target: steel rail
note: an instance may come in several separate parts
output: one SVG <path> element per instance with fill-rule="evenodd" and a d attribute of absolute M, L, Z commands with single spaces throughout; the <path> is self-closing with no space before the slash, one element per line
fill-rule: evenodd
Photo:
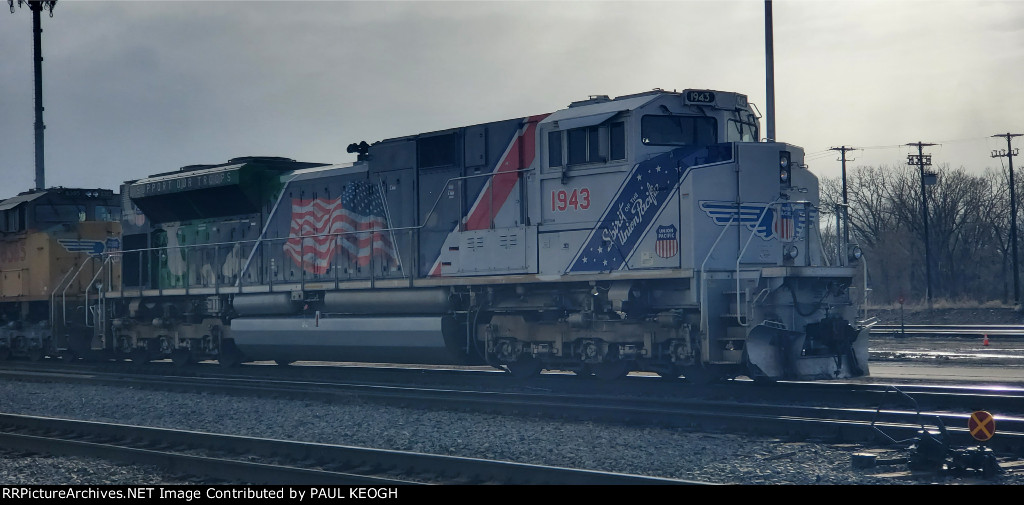
<path fill-rule="evenodd" d="M 494 484 L 560 484 L 577 485 L 706 484 L 701 482 L 463 457 L 223 434 L 25 415 L 0 413 L 0 437 L 9 448 L 32 451 L 52 451 L 68 454 L 102 457 L 140 464 L 152 464 L 177 472 L 207 478 L 257 484 L 308 484 L 389 485 L 423 483 Z M 218 457 L 195 456 L 174 451 L 125 446 L 125 440 L 135 446 L 177 447 L 187 451 L 197 449 L 294 462 L 309 462 L 324 468 L 310 468 Z M 46 433 L 45 436 L 13 432 L 27 431 Z M 69 437 L 85 437 L 90 440 L 76 440 Z"/>
<path fill-rule="evenodd" d="M 899 333 L 903 332 L 909 334 L 973 335 L 989 334 L 987 335 L 1024 336 L 1024 326 L 1020 325 L 960 325 L 918 324 L 910 325 L 888 324 L 886 325 L 876 325 L 871 328 L 870 333 L 877 335 Z"/>

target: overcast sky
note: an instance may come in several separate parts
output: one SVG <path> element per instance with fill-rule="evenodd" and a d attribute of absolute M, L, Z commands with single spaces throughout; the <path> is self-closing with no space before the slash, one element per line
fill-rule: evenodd
<path fill-rule="evenodd" d="M 764 5 L 761 0 L 640 2 L 495 2 L 99 1 L 59 0 L 52 17 L 43 16 L 46 185 L 104 187 L 193 164 L 220 163 L 245 154 L 283 156 L 307 162 L 353 162 L 347 144 L 549 112 L 593 94 L 622 95 L 654 89 L 704 88 L 745 93 L 765 113 Z M 1024 133 L 1024 2 L 1018 1 L 774 1 L 777 139 L 806 148 L 811 169 L 820 176 L 837 176 L 840 165 L 828 148 L 843 145 L 867 148 L 850 154 L 854 165 L 904 164 L 910 141 L 942 143 L 929 150 L 935 162 L 977 171 L 1001 165 L 989 152 L 1006 146 L 996 133 Z M 30 11 L 25 7 L 0 16 L 0 197 L 10 196 L 34 186 L 32 40 Z"/>

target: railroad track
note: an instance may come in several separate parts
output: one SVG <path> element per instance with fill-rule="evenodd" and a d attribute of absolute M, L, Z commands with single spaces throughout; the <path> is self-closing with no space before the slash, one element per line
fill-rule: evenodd
<path fill-rule="evenodd" d="M 933 335 L 956 336 L 975 336 L 979 335 L 1002 336 L 1010 337 L 1011 336 L 1024 337 L 1024 326 L 1020 325 L 964 325 L 916 324 L 910 325 L 888 324 L 886 325 L 875 325 L 871 327 L 870 333 L 874 335 L 887 335 L 904 333 L 910 335 Z"/>
<path fill-rule="evenodd" d="M 124 374 L 74 373 L 70 371 L 58 373 L 24 372 L 29 380 L 83 382 L 151 389 L 260 396 L 275 395 L 295 399 L 327 402 L 369 400 L 415 407 L 468 410 L 479 412 L 543 416 L 618 423 L 641 424 L 699 430 L 768 434 L 851 442 L 872 442 L 913 439 L 921 429 L 932 430 L 944 425 L 956 445 L 972 445 L 966 424 L 971 412 L 982 406 L 997 414 L 999 434 L 988 446 L 1007 453 L 1024 455 L 1024 418 L 1004 413 L 1024 413 L 1024 392 L 919 386 L 896 388 L 890 386 L 846 384 L 778 384 L 772 387 L 759 387 L 752 384 L 733 384 L 720 388 L 702 388 L 689 397 L 665 395 L 662 381 L 645 381 L 663 392 L 641 397 L 634 388 L 633 394 L 585 394 L 538 390 L 535 384 L 557 385 L 555 381 L 527 383 L 523 391 L 484 391 L 409 386 L 255 379 L 133 376 Z M 12 376 L 16 372 L 6 371 L 2 375 Z M 574 385 L 572 379 L 560 382 Z"/>
<path fill-rule="evenodd" d="M 287 367 L 283 373 L 267 374 L 263 372 L 280 371 L 278 367 L 243 367 L 225 370 L 215 365 L 202 365 L 180 370 L 172 366 L 150 367 L 143 373 L 122 367 L 88 366 L 81 364 L 0 362 L 0 377 L 39 382 L 78 382 L 183 392 L 189 393 L 198 391 L 259 396 L 274 396 L 315 401 L 335 401 L 355 395 L 389 397 L 391 392 L 400 393 L 405 388 L 442 393 L 446 391 L 476 391 L 481 395 L 507 393 L 531 393 L 542 391 L 581 396 L 616 396 L 675 399 L 732 399 L 738 402 L 768 401 L 779 403 L 802 401 L 809 404 L 872 407 L 885 400 L 893 388 L 885 384 L 826 382 L 780 382 L 766 386 L 739 380 L 701 386 L 649 376 L 631 376 L 619 381 L 604 382 L 563 374 L 545 374 L 525 382 L 500 372 L 485 370 L 352 367 Z M 1001 388 L 997 390 L 987 387 L 915 384 L 898 386 L 900 390 L 913 397 L 922 409 L 949 410 L 983 408 L 1008 414 L 1024 415 L 1024 388 Z"/>
<path fill-rule="evenodd" d="M 471 458 L 295 441 L 290 441 L 108 423 L 0 413 L 0 443 L 5 449 L 103 458 L 134 464 L 154 465 L 171 472 L 231 483 L 262 484 L 329 484 L 371 486 L 388 486 L 418 484 L 554 484 L 586 485 L 705 484 L 700 482 Z"/>

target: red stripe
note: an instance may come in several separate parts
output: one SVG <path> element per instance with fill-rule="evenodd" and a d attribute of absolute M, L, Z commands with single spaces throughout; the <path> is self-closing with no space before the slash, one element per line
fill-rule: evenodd
<path fill-rule="evenodd" d="M 466 219 L 466 230 L 473 230 L 486 229 L 490 227 L 492 217 L 498 214 L 510 195 L 519 178 L 516 171 L 529 167 L 533 162 L 536 152 L 536 124 L 550 114 L 527 117 L 527 129 L 515 139 L 511 148 L 499 163 L 494 171 L 495 174 L 488 183 L 478 205 Z"/>

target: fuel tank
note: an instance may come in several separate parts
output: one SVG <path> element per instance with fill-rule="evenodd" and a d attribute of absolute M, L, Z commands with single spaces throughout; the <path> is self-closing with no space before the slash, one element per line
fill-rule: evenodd
<path fill-rule="evenodd" d="M 242 317 L 231 320 L 231 335 L 238 349 L 250 360 L 323 361 L 460 365 L 478 363 L 472 356 L 478 355 L 472 347 L 468 354 L 466 328 L 451 316 L 378 317 L 318 317 L 314 315 L 297 317 Z"/>

